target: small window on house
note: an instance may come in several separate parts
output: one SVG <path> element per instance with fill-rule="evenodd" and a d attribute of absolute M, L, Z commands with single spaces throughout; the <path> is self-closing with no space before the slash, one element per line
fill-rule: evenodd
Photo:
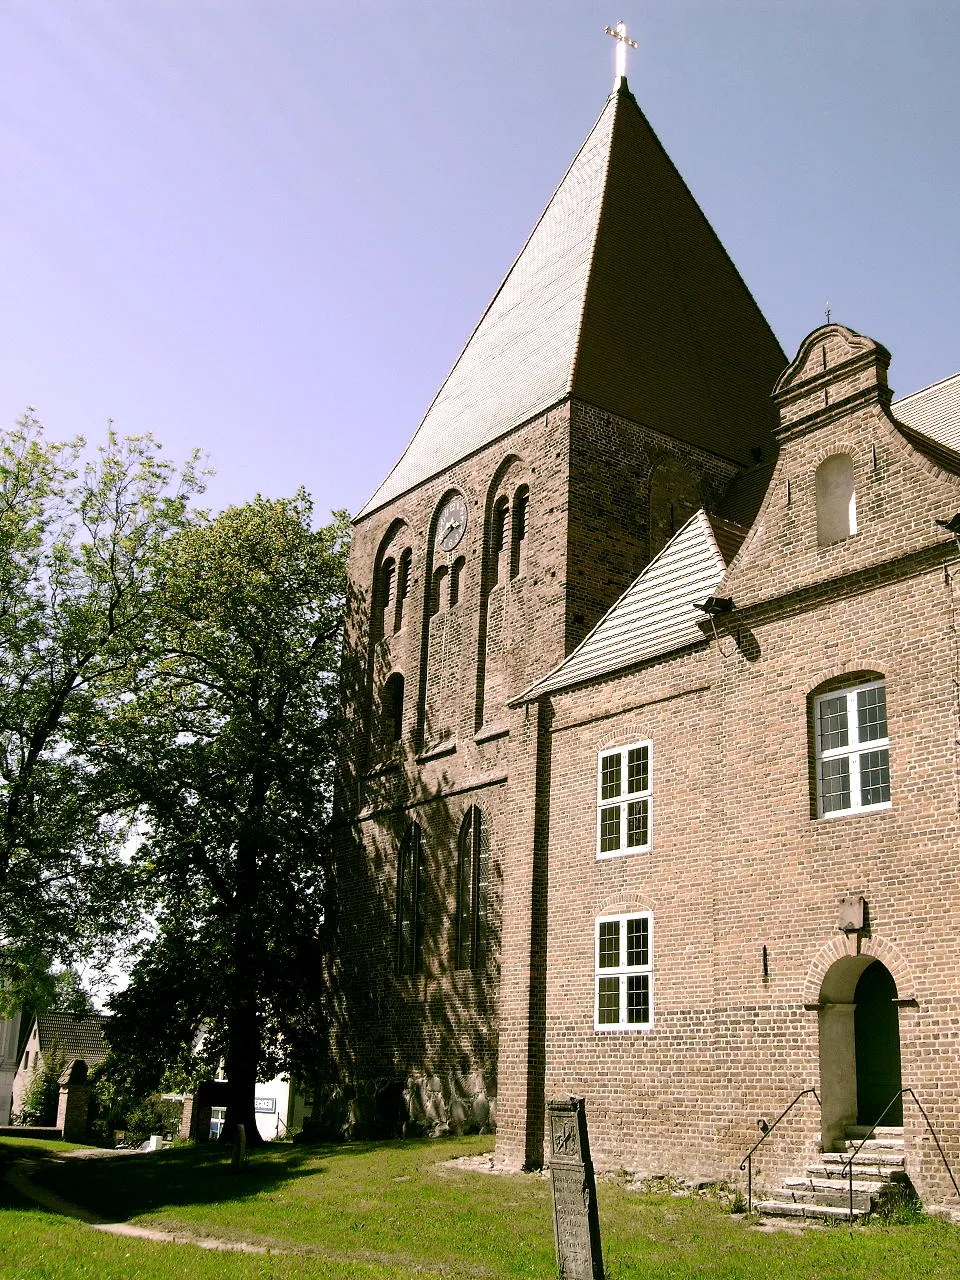
<path fill-rule="evenodd" d="M 523 571 L 525 546 L 527 531 L 527 520 L 529 501 L 529 487 L 523 484 L 515 493 L 513 507 L 511 565 L 511 577 L 516 577 Z"/>
<path fill-rule="evenodd" d="M 387 633 L 390 613 L 395 604 L 396 568 L 396 562 L 392 557 L 384 561 L 380 571 L 378 587 L 378 606 L 377 627 L 378 633 L 381 637 Z"/>
<path fill-rule="evenodd" d="M 399 632 L 403 625 L 405 608 L 410 589 L 410 583 L 412 560 L 412 550 L 408 548 L 401 555 L 397 574 L 396 597 L 396 604 L 394 614 L 394 631 Z"/>
<path fill-rule="evenodd" d="M 596 922 L 595 1029 L 599 1031 L 644 1029 L 652 1025 L 653 999 L 653 955 L 652 916 L 649 912 L 599 917 Z"/>
<path fill-rule="evenodd" d="M 819 816 L 828 817 L 888 807 L 891 802 L 888 733 L 884 682 L 880 681 L 861 686 L 820 695 L 814 700 L 817 784 L 817 811 Z"/>
<path fill-rule="evenodd" d="M 404 678 L 399 672 L 393 672 L 384 684 L 383 693 L 383 715 L 384 737 L 387 742 L 396 742 L 401 739 L 403 726 Z"/>
<path fill-rule="evenodd" d="M 467 812 L 461 827 L 458 846 L 456 912 L 455 965 L 456 969 L 481 969 L 485 963 L 487 920 L 487 905 L 489 874 L 489 837 L 479 808 L 473 805 Z"/>
<path fill-rule="evenodd" d="M 445 583 L 449 572 L 445 565 L 441 565 L 434 572 L 431 583 L 430 608 L 430 616 L 435 616 L 442 609 Z"/>
<path fill-rule="evenodd" d="M 855 491 L 852 458 L 847 454 L 838 454 L 825 459 L 817 469 L 815 477 L 818 544 L 824 546 L 846 539 L 857 532 L 856 495 Z"/>
<path fill-rule="evenodd" d="M 424 903 L 426 883 L 425 859 L 421 828 L 415 821 L 409 825 L 399 846 L 397 870 L 396 925 L 396 973 L 401 976 L 412 976 L 423 972 Z"/>
<path fill-rule="evenodd" d="M 458 603 L 461 595 L 463 574 L 465 567 L 465 558 L 461 556 L 455 560 L 450 570 L 449 591 L 449 605 L 452 610 Z"/>
<path fill-rule="evenodd" d="M 501 563 L 506 549 L 509 519 L 509 499 L 505 496 L 497 500 L 493 510 L 492 541 L 491 548 L 492 562 L 491 567 L 493 581 L 499 581 L 503 575 L 503 567 Z"/>
<path fill-rule="evenodd" d="M 652 743 L 644 742 L 600 753 L 598 767 L 597 857 L 606 857 L 650 849 L 652 840 Z"/>

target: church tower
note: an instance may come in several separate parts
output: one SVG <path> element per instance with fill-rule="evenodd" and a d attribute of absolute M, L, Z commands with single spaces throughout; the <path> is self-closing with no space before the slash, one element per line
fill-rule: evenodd
<path fill-rule="evenodd" d="M 695 509 L 713 509 L 734 477 L 774 461 L 776 413 L 769 393 L 787 361 L 758 307 L 619 73 L 610 97 L 396 465 L 355 519 L 345 682 L 353 745 L 347 807 L 352 834 L 338 862 L 339 978 L 343 991 L 337 1049 L 343 1075 L 357 1081 L 391 1078 L 405 1083 L 409 1115 L 424 1124 L 491 1124 L 499 1077 L 511 1072 L 511 1097 L 529 1088 L 537 1051 L 525 1035 L 537 941 L 530 904 L 537 891 L 537 814 L 531 802 L 536 727 L 508 701 L 564 658 Z"/>

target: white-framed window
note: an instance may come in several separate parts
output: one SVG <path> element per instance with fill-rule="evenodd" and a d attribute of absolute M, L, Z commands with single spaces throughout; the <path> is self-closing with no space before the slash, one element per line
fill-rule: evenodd
<path fill-rule="evenodd" d="M 597 857 L 601 858 L 650 849 L 652 840 L 652 742 L 640 742 L 620 748 L 600 752 L 598 759 L 597 804 Z"/>
<path fill-rule="evenodd" d="M 891 803 L 888 732 L 884 681 L 876 681 L 864 685 L 818 695 L 814 703 L 818 817 L 829 817 L 889 807 Z"/>
<path fill-rule="evenodd" d="M 649 912 L 597 917 L 596 923 L 595 1029 L 599 1031 L 612 1030 L 631 1030 L 649 1028 L 653 1020 L 653 919 Z"/>

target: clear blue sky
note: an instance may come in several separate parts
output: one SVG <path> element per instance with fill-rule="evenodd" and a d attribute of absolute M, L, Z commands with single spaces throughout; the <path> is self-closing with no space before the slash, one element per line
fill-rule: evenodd
<path fill-rule="evenodd" d="M 0 424 L 9 425 L 29 403 L 55 436 L 97 435 L 110 417 L 123 432 L 153 431 L 175 455 L 200 446 L 216 466 L 211 505 L 309 487 L 321 508 L 359 508 L 395 460 L 602 106 L 611 84 L 613 44 L 601 31 L 622 16 L 641 47 L 631 58 L 629 84 L 790 354 L 832 302 L 834 317 L 884 342 L 893 351 L 891 382 L 900 395 L 960 370 L 960 73 L 960 5 L 940 0 L 514 0 L 0 0 Z"/>

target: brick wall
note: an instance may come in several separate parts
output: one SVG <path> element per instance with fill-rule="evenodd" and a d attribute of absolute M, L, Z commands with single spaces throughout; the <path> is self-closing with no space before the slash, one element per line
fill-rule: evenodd
<path fill-rule="evenodd" d="M 529 854 L 523 875 L 542 885 L 540 930 L 546 947 L 526 1008 L 542 1008 L 541 1060 L 501 1085 L 500 1112 L 517 1116 L 555 1094 L 583 1093 L 598 1162 L 646 1171 L 730 1177 L 758 1135 L 756 1120 L 773 1118 L 801 1088 L 821 1084 L 819 1025 L 832 966 L 857 953 L 882 960 L 897 984 L 903 1081 L 923 1100 L 954 1164 L 960 1166 L 960 1002 L 956 945 L 960 830 L 957 588 L 960 565 L 956 542 L 933 523 L 959 509 L 960 478 L 908 444 L 888 416 L 883 362 L 860 344 L 852 354 L 835 330 L 805 343 L 787 390 L 804 412 L 785 413 L 780 455 L 765 507 L 718 593 L 733 597 L 734 607 L 700 645 L 625 674 L 554 695 L 528 713 L 539 722 L 540 877 Z M 813 692 L 857 679 L 885 679 L 890 741 L 891 807 L 830 818 L 817 818 L 811 766 Z M 654 1021 L 649 1031 L 594 1031 L 594 925 L 598 915 L 650 910 L 654 919 Z M 596 754 L 643 739 L 654 743 L 653 842 L 650 851 L 596 859 Z M 815 475 L 823 460 L 842 451 L 852 457 L 857 532 L 827 546 L 818 541 Z M 816 1106 L 808 1098 L 766 1147 L 759 1177 L 770 1182 L 799 1167 L 821 1127 Z M 947 1184 L 935 1151 L 908 1105 L 905 1118 L 911 1172 L 928 1199 L 946 1199 Z M 863 894 L 869 917 L 864 932 L 846 936 L 837 930 L 840 899 Z M 517 1156 L 520 1123 L 498 1140 L 505 1158 Z M 537 928 L 517 923 L 525 946 Z M 543 1094 L 530 1093 L 532 1077 L 542 1078 Z M 522 1037 L 504 1024 L 502 1042 Z"/>

